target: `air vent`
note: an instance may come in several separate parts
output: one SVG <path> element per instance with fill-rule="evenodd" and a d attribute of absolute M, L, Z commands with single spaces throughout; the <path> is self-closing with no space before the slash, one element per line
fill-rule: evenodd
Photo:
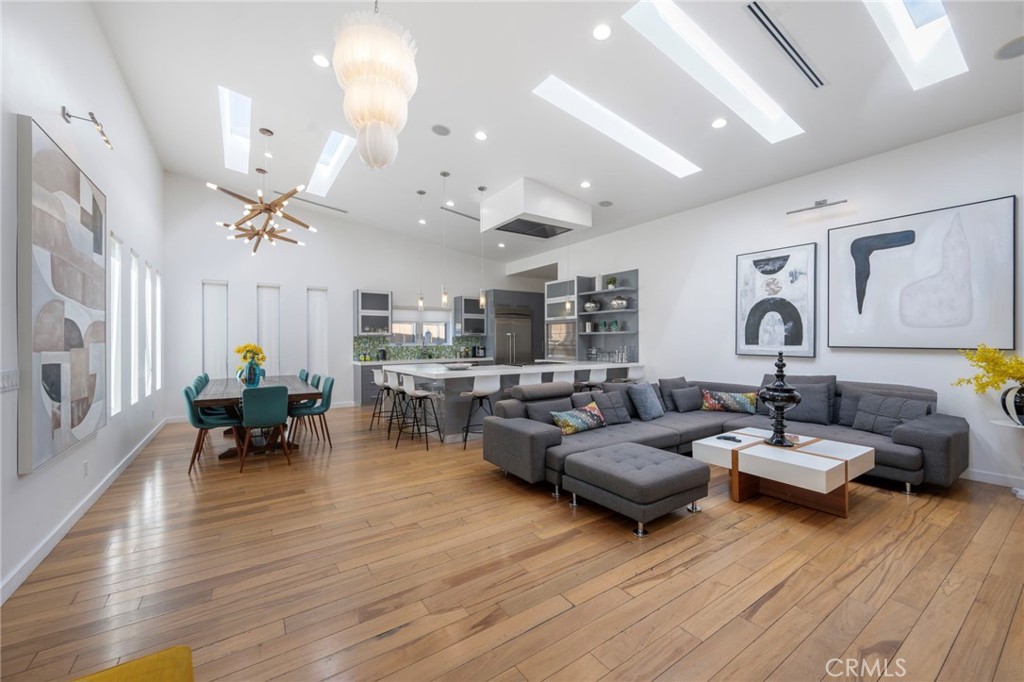
<path fill-rule="evenodd" d="M 520 218 L 496 228 L 499 231 L 507 232 L 545 239 L 551 238 L 570 231 L 570 228 L 551 225 Z"/>
<path fill-rule="evenodd" d="M 782 31 L 771 19 L 760 5 L 756 2 L 751 2 L 747 7 L 763 27 L 782 49 L 791 60 L 816 89 L 825 83 L 815 72 Z"/>

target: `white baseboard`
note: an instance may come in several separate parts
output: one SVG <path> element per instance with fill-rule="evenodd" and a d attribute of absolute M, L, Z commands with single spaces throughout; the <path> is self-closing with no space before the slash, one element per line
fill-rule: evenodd
<path fill-rule="evenodd" d="M 0 589 L 0 604 L 4 603 L 27 578 L 77 522 L 81 519 L 90 508 L 146 446 L 150 443 L 164 425 L 173 420 L 163 419 L 137 444 L 105 478 L 97 484 L 90 494 L 75 507 L 54 530 L 51 534 L 38 544 L 34 550 L 9 575 L 4 577 Z"/>
<path fill-rule="evenodd" d="M 968 468 L 961 477 L 970 480 L 1006 487 L 1024 487 L 1024 476 L 1009 475 L 991 472 Z"/>

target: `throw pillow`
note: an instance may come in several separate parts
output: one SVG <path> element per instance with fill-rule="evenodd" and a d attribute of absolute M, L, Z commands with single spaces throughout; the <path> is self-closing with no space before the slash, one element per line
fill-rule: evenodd
<path fill-rule="evenodd" d="M 730 393 L 714 391 L 702 390 L 703 397 L 701 410 L 710 411 L 716 411 L 739 412 L 751 414 L 755 414 L 757 401 L 757 392 L 741 393 Z"/>
<path fill-rule="evenodd" d="M 666 411 L 677 409 L 672 396 L 672 391 L 678 389 L 686 388 L 690 385 L 684 377 L 676 377 L 678 378 L 662 379 L 657 383 L 665 406 Z"/>
<path fill-rule="evenodd" d="M 629 384 L 627 391 L 637 410 L 640 419 L 644 421 L 649 421 L 661 417 L 665 414 L 664 409 L 653 385 L 644 383 L 645 384 Z"/>
<path fill-rule="evenodd" d="M 857 413 L 853 425 L 854 429 L 871 432 L 890 437 L 894 428 L 902 424 L 925 416 L 928 412 L 929 402 L 904 398 L 884 397 L 869 393 L 861 394 L 857 409 Z"/>
<path fill-rule="evenodd" d="M 602 391 L 607 394 L 618 393 L 621 397 L 624 406 L 630 418 L 638 418 L 639 414 L 628 392 L 628 388 L 632 384 L 615 382 L 605 382 L 602 386 Z"/>
<path fill-rule="evenodd" d="M 555 424 L 550 414 L 555 411 L 566 411 L 572 409 L 572 404 L 569 397 L 548 400 L 543 400 L 526 403 L 526 408 L 529 419 L 550 424 Z"/>
<path fill-rule="evenodd" d="M 559 426 L 565 436 L 605 426 L 605 420 L 600 410 L 595 402 L 591 402 L 586 406 L 562 412 L 551 412 L 553 423 Z"/>
<path fill-rule="evenodd" d="M 703 404 L 703 391 L 697 386 L 671 390 L 671 394 L 676 410 L 680 412 L 686 412 L 700 410 Z"/>
<path fill-rule="evenodd" d="M 827 425 L 831 423 L 831 411 L 829 406 L 828 393 L 833 388 L 828 384 L 823 383 L 819 384 L 807 384 L 796 387 L 801 396 L 801 402 L 786 413 L 785 417 L 786 421 L 792 421 Z"/>
<path fill-rule="evenodd" d="M 840 404 L 838 412 L 838 423 L 842 425 L 852 427 L 855 420 L 860 398 L 865 394 L 859 391 L 849 390 L 845 390 L 840 397 Z"/>
<path fill-rule="evenodd" d="M 595 393 L 595 400 L 605 419 L 606 425 L 627 424 L 631 422 L 630 416 L 624 402 L 624 398 L 628 400 L 628 394 L 614 392 L 610 393 Z"/>

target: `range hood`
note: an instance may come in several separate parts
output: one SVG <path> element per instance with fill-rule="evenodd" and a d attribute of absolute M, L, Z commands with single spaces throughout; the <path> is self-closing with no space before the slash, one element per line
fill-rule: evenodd
<path fill-rule="evenodd" d="M 526 178 L 520 178 L 508 186 L 494 193 L 481 203 L 480 232 L 495 230 L 544 239 L 548 239 L 573 230 L 592 227 L 592 209 L 590 205 L 548 187 L 534 180 Z"/>

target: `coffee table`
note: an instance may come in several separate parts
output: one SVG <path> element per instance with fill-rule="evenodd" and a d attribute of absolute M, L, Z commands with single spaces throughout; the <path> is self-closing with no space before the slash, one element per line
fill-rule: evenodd
<path fill-rule="evenodd" d="M 695 441 L 692 452 L 694 459 L 730 469 L 730 493 L 732 501 L 741 502 L 759 493 L 846 518 L 849 508 L 848 482 L 874 468 L 874 448 L 799 435 L 791 436 L 795 447 L 787 448 L 767 445 L 764 441 L 772 434 L 770 430 L 747 428 L 721 435 L 735 437 L 738 441 L 725 440 L 715 436 Z"/>

